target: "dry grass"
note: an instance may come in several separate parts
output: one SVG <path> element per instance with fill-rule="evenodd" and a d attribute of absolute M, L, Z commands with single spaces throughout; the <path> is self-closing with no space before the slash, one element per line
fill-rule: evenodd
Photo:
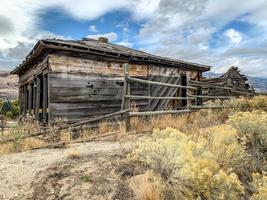
<path fill-rule="evenodd" d="M 74 151 L 69 152 L 67 157 L 71 159 L 79 159 L 81 156 L 80 152 L 76 150 Z"/>
<path fill-rule="evenodd" d="M 60 141 L 63 142 L 70 142 L 72 138 L 71 137 L 71 131 L 69 130 L 64 130 L 60 132 Z"/>
<path fill-rule="evenodd" d="M 48 144 L 42 140 L 41 140 L 37 138 L 34 138 L 30 137 L 32 138 L 27 138 L 22 141 L 21 144 L 21 148 L 20 146 L 19 151 L 23 151 L 38 147 L 45 146 L 43 145 Z"/>
<path fill-rule="evenodd" d="M 4 144 L 0 144 L 0 155 L 9 153 L 25 151 L 31 149 L 43 146 L 47 144 L 46 142 L 40 139 L 31 137 L 32 138 L 26 138 L 22 140 L 15 140 L 11 143 Z"/>
<path fill-rule="evenodd" d="M 131 178 L 130 181 L 129 185 L 132 190 L 134 191 L 135 195 L 135 197 L 139 200 L 161 200 L 165 197 L 163 196 L 165 188 L 164 183 L 161 179 L 161 178 L 149 171 L 144 174 L 138 175 Z"/>

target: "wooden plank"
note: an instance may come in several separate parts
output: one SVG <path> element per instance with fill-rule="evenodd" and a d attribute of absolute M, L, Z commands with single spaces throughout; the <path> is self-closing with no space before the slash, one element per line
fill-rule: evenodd
<path fill-rule="evenodd" d="M 123 76 L 123 68 L 120 62 L 111 62 L 103 60 L 87 59 L 86 58 L 61 55 L 50 55 L 49 62 L 51 65 L 53 71 L 56 72 L 63 72 L 70 71 L 73 73 L 77 72 L 78 73 L 82 73 L 89 74 L 94 73 L 100 75 L 116 75 Z M 147 70 L 147 66 L 143 64 L 141 65 L 134 64 L 130 64 L 129 67 L 131 72 L 130 76 L 136 76 L 141 75 L 146 76 Z"/>
<path fill-rule="evenodd" d="M 232 93 L 242 94 L 245 95 L 254 96 L 254 94 L 252 93 L 244 92 L 235 90 L 231 90 Z"/>
<path fill-rule="evenodd" d="M 99 121 L 105 119 L 112 117 L 121 115 L 122 114 L 126 113 L 132 110 L 133 109 L 125 109 L 127 110 L 122 110 L 112 113 L 102 116 L 97 117 L 90 119 L 80 122 L 76 123 L 71 125 L 71 127 L 76 127 L 86 124 Z"/>
<path fill-rule="evenodd" d="M 207 88 L 211 88 L 222 89 L 229 90 L 234 89 L 232 87 L 218 86 L 211 84 L 199 84 L 189 83 L 190 86 L 198 87 Z"/>
<path fill-rule="evenodd" d="M 27 109 L 28 105 L 28 100 L 27 89 L 27 85 L 29 84 L 25 84 L 24 87 L 24 115 L 28 114 L 27 113 L 28 107 Z"/>
<path fill-rule="evenodd" d="M 157 68 L 153 67 L 150 70 L 150 74 L 149 81 L 154 81 L 166 83 L 173 83 L 171 82 L 172 78 L 172 74 L 178 70 L 174 69 L 164 68 L 155 67 Z M 151 96 L 163 96 L 165 91 L 169 88 L 161 86 L 155 85 L 149 85 L 152 89 L 152 93 L 148 94 Z M 152 111 L 153 110 L 157 110 L 157 106 L 160 100 L 153 100 L 149 103 L 147 111 L 148 110 Z M 158 74 L 156 75 L 151 75 L 153 74 Z M 158 75 L 159 74 L 161 75 Z"/>
<path fill-rule="evenodd" d="M 124 64 L 124 84 L 122 93 L 122 97 L 121 110 L 125 109 L 126 107 L 126 96 L 128 92 L 126 91 L 129 89 L 128 84 L 127 78 L 129 75 L 129 73 L 128 64 Z"/>
<path fill-rule="evenodd" d="M 98 95 L 90 95 L 70 96 L 51 96 L 51 102 L 54 103 L 66 103 L 70 102 L 71 103 L 85 102 L 89 102 L 106 101 L 120 101 L 121 103 L 122 97 L 121 93 L 115 96 L 100 95 L 96 94 Z"/>
<path fill-rule="evenodd" d="M 166 97 L 170 96 L 170 97 L 174 96 L 177 92 L 177 90 L 180 88 L 175 88 L 170 87 L 166 88 L 166 89 L 163 95 L 161 96 L 168 96 Z M 156 109 L 159 110 L 165 109 L 170 101 L 170 100 L 165 99 L 160 101 L 159 101 L 157 105 Z M 175 84 L 177 85 L 181 84 L 181 77 L 174 77 L 176 78 L 172 78 L 171 83 L 171 84 Z"/>
<path fill-rule="evenodd" d="M 188 87 L 190 80 L 190 76 L 188 72 L 186 75 L 186 79 L 187 83 L 186 86 L 187 86 L 186 90 L 187 88 L 186 92 L 186 96 L 189 97 L 190 97 L 191 93 L 191 92 Z M 190 109 L 191 103 L 192 103 L 190 99 L 187 99 L 187 109 Z"/>
<path fill-rule="evenodd" d="M 128 81 L 133 82 L 137 82 L 145 84 L 158 85 L 167 87 L 182 88 L 194 90 L 198 89 L 197 88 L 189 86 L 178 85 L 165 83 L 158 82 L 145 80 L 139 78 L 135 78 L 129 77 L 128 78 L 127 77 Z"/>
<path fill-rule="evenodd" d="M 207 106 L 203 105 L 205 106 L 190 106 L 190 109 L 220 109 L 225 107 L 223 106 Z"/>
<path fill-rule="evenodd" d="M 36 119 L 39 120 L 39 113 L 40 105 L 40 101 L 41 95 L 40 97 L 41 89 L 41 84 L 40 80 L 41 81 L 39 77 L 37 75 L 36 80 L 36 113 L 35 111 L 36 115 Z"/>
<path fill-rule="evenodd" d="M 43 98 L 42 96 L 43 100 L 43 123 L 47 123 L 48 121 L 47 109 L 48 107 L 48 87 L 47 74 L 45 75 L 43 75 Z"/>
<path fill-rule="evenodd" d="M 230 96 L 215 96 L 201 95 L 189 95 L 189 97 L 198 98 L 214 99 L 228 99 L 233 97 Z"/>
<path fill-rule="evenodd" d="M 139 112 L 129 112 L 129 116 L 131 117 L 146 116 L 158 115 L 171 114 L 178 114 L 189 113 L 193 111 L 186 109 L 188 110 L 173 110 L 159 111 L 155 111 Z"/>
<path fill-rule="evenodd" d="M 193 97 L 167 97 L 163 96 L 165 97 L 159 96 L 160 97 L 146 96 L 130 95 L 126 95 L 126 98 L 133 99 L 156 99 L 171 100 L 185 100 L 190 99 L 192 100 L 196 98 Z"/>
<path fill-rule="evenodd" d="M 33 114 L 36 115 L 36 100 L 37 90 L 36 79 L 34 79 L 33 86 Z"/>
<path fill-rule="evenodd" d="M 32 86 L 30 83 L 28 86 L 28 113 L 31 114 L 32 108 Z"/>

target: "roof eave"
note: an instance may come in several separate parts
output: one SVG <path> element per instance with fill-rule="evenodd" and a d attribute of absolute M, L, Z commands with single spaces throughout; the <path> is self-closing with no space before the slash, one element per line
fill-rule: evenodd
<path fill-rule="evenodd" d="M 26 59 L 13 70 L 9 73 L 12 74 L 19 74 L 32 59 L 39 54 L 40 54 L 40 52 L 44 49 L 45 45 L 43 44 L 42 40 L 39 40 L 36 44 L 32 50 L 26 57 Z"/>

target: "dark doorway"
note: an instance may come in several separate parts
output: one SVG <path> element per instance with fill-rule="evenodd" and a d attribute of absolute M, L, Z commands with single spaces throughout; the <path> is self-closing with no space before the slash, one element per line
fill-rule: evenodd
<path fill-rule="evenodd" d="M 184 75 L 181 75 L 181 85 L 186 86 L 187 84 L 187 77 L 184 73 Z M 181 90 L 182 97 L 187 97 L 187 90 L 183 88 Z M 187 105 L 187 100 L 182 100 L 182 107 L 186 107 Z"/>

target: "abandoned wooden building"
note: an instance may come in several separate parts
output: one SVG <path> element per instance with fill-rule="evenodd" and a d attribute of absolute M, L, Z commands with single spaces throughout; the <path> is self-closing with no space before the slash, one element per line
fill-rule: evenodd
<path fill-rule="evenodd" d="M 212 78 L 203 79 L 203 82 L 207 84 L 215 84 L 228 87 L 232 87 L 236 89 L 234 90 L 227 90 L 220 88 L 209 88 L 205 90 L 203 90 L 203 94 L 208 95 L 223 95 L 238 96 L 243 95 L 247 93 L 249 94 L 254 92 L 253 86 L 248 85 L 248 78 L 243 74 L 241 74 L 241 72 L 238 68 L 238 67 L 233 66 L 229 68 L 227 72 L 218 77 Z"/>
<path fill-rule="evenodd" d="M 123 87 L 124 83 L 124 64 L 128 63 L 130 76 L 137 77 L 148 80 L 174 84 L 187 85 L 189 79 L 197 81 L 201 81 L 203 72 L 210 70 L 209 66 L 172 59 L 153 55 L 137 50 L 109 43 L 106 38 L 99 38 L 98 40 L 88 39 L 84 39 L 76 41 L 53 39 L 40 40 L 22 63 L 10 73 L 19 75 L 19 99 L 21 111 L 21 115 L 28 113 L 35 116 L 41 121 L 46 122 L 58 118 L 62 118 L 71 121 L 75 121 L 91 117 L 92 116 L 101 115 L 117 111 L 121 109 Z M 131 93 L 135 95 L 186 97 L 186 89 L 180 88 L 171 88 L 135 83 L 130 86 Z M 168 108 L 175 109 L 180 109 L 186 106 L 186 100 L 159 99 L 146 100 L 148 99 L 137 99 L 130 102 L 140 110 L 163 110 Z"/>

